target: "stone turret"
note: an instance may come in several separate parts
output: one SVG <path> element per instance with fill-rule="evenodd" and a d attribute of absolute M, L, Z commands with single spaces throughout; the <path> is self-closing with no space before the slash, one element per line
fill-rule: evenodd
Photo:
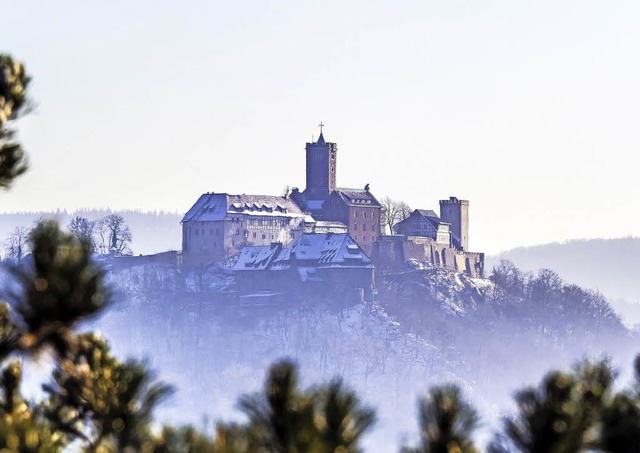
<path fill-rule="evenodd" d="M 460 200 L 455 197 L 451 197 L 447 200 L 440 200 L 440 217 L 442 221 L 451 225 L 451 233 L 459 239 L 460 243 L 460 247 L 464 252 L 469 250 L 469 200 Z"/>

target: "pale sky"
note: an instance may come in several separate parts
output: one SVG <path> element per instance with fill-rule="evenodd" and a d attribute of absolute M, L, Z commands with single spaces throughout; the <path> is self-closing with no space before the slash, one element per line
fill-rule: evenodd
<path fill-rule="evenodd" d="M 186 212 L 202 192 L 281 194 L 286 185 L 305 188 L 304 147 L 324 121 L 325 139 L 338 143 L 338 186 L 363 187 L 367 182 L 377 197 L 391 196 L 415 208 L 438 209 L 438 200 L 453 195 L 470 200 L 471 249 L 491 253 L 514 247 L 580 238 L 640 236 L 640 194 L 636 154 L 640 148 L 640 6 L 639 1 L 325 1 L 321 2 L 283 1 L 9 1 L 1 0 L 0 49 L 23 61 L 33 76 L 32 95 L 38 106 L 35 114 L 19 121 L 20 137 L 30 155 L 31 169 L 9 192 L 0 193 L 0 211 L 71 209 L 86 207 L 129 208 Z"/>

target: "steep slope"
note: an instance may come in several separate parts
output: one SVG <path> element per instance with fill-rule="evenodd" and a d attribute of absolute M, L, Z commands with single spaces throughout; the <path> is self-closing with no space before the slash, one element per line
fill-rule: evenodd
<path fill-rule="evenodd" d="M 609 353 L 619 365 L 627 366 L 638 346 L 635 338 L 622 325 L 601 296 L 557 280 L 546 289 L 539 280 L 524 281 L 514 268 L 504 269 L 504 278 L 497 284 L 435 269 L 415 267 L 403 273 L 382 276 L 377 302 L 347 306 L 338 300 L 292 298 L 278 305 L 228 295 L 233 286 L 233 276 L 221 270 L 205 276 L 182 276 L 172 267 L 140 266 L 111 275 L 122 291 L 122 301 L 98 323 L 121 355 L 147 356 L 165 379 L 177 385 L 179 391 L 164 415 L 174 421 L 198 422 L 204 413 L 213 419 L 230 419 L 238 416 L 234 409 L 239 394 L 259 390 L 268 364 L 284 356 L 293 357 L 300 365 L 305 384 L 325 381 L 338 374 L 368 403 L 376 407 L 381 421 L 367 441 L 373 451 L 396 451 L 404 439 L 415 436 L 415 398 L 434 383 L 455 382 L 475 400 L 489 426 L 496 423 L 500 414 L 510 407 L 512 392 L 524 384 L 536 382 L 550 367 L 566 367 L 580 357 Z"/>

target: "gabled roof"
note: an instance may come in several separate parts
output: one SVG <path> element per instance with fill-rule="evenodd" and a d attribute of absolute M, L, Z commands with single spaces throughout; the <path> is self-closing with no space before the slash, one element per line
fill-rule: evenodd
<path fill-rule="evenodd" d="M 282 248 L 275 258 L 271 261 L 270 270 L 288 270 L 290 267 L 291 248 Z"/>
<path fill-rule="evenodd" d="M 267 268 L 272 261 L 274 257 L 278 255 L 282 248 L 281 244 L 273 244 L 266 246 L 247 246 L 242 248 L 237 261 L 233 266 L 233 270 L 263 270 Z"/>
<path fill-rule="evenodd" d="M 421 209 L 415 209 L 410 215 L 410 216 L 396 224 L 395 227 L 399 232 L 403 228 L 405 224 L 412 225 L 412 222 L 419 222 L 422 224 L 428 224 L 434 232 L 434 236 L 432 236 L 435 240 L 435 233 L 438 229 L 440 223 L 442 223 L 440 219 L 434 211 Z"/>
<path fill-rule="evenodd" d="M 381 206 L 377 199 L 367 190 L 362 189 L 342 188 L 337 188 L 334 192 L 347 204 L 351 206 L 374 206 L 379 207 Z"/>
<path fill-rule="evenodd" d="M 298 239 L 291 247 L 291 257 L 298 261 L 314 262 L 317 267 L 336 266 L 346 266 L 353 265 L 371 267 L 371 262 L 369 258 L 353 239 L 346 233 L 329 233 L 323 234 L 307 233 L 302 235 Z"/>
<path fill-rule="evenodd" d="M 266 216 L 303 217 L 305 216 L 297 205 L 288 197 L 261 195 L 241 195 L 206 193 L 201 196 L 183 218 L 182 222 L 193 221 L 215 221 L 224 220 L 228 213 L 236 214 L 240 213 L 253 216 Z"/>
<path fill-rule="evenodd" d="M 227 211 L 227 195 L 225 194 L 206 193 L 200 196 L 196 202 L 183 217 L 182 222 L 186 222 L 194 220 L 201 221 L 211 221 L 222 220 L 226 217 Z"/>
<path fill-rule="evenodd" d="M 415 210 L 423 217 L 432 218 L 438 219 L 436 220 L 440 221 L 440 219 L 438 215 L 432 210 L 418 209 Z"/>
<path fill-rule="evenodd" d="M 316 143 L 318 145 L 324 145 L 326 144 L 325 140 L 323 136 L 323 133 L 321 132 L 319 137 Z"/>
<path fill-rule="evenodd" d="M 298 268 L 321 268 L 344 267 L 373 268 L 371 260 L 351 237 L 346 233 L 328 233 L 324 234 L 310 233 L 304 233 L 290 247 L 285 248 L 280 244 L 273 244 L 269 246 L 247 246 L 242 248 L 238 260 L 232 270 L 239 271 L 268 270 L 286 270 L 294 266 Z"/>
<path fill-rule="evenodd" d="M 435 231 L 437 231 L 440 224 L 443 223 L 439 216 L 432 210 L 416 209 L 411 213 L 411 217 L 419 216 L 422 221 L 428 222 L 432 226 Z M 451 236 L 452 242 L 455 247 L 460 248 L 461 244 L 460 237 L 451 232 Z M 396 227 L 401 224 L 409 220 L 408 218 L 396 224 Z"/>

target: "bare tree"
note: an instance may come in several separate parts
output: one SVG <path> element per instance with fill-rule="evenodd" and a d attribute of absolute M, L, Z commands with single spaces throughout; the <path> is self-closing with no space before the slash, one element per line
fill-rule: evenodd
<path fill-rule="evenodd" d="M 413 211 L 409 205 L 405 202 L 401 201 L 397 203 L 397 210 L 398 212 L 397 223 L 402 221 L 409 217 Z"/>
<path fill-rule="evenodd" d="M 132 238 L 132 234 L 129 227 L 125 222 L 123 217 L 119 214 L 113 213 L 98 221 L 95 227 L 100 241 L 99 249 L 102 254 L 111 253 L 124 254 L 131 253 L 130 245 Z"/>
<path fill-rule="evenodd" d="M 5 258 L 18 263 L 21 262 L 22 258 L 29 252 L 29 230 L 25 227 L 16 227 L 14 231 L 10 235 L 5 242 Z"/>
<path fill-rule="evenodd" d="M 393 227 L 397 222 L 398 208 L 397 204 L 394 200 L 389 197 L 386 197 L 380 200 L 382 210 L 382 218 L 383 226 L 388 226 L 391 233 L 393 232 Z"/>
<path fill-rule="evenodd" d="M 75 216 L 71 221 L 69 225 L 69 229 L 78 239 L 86 241 L 90 244 L 91 250 L 92 252 L 95 251 L 96 246 L 94 238 L 95 221 L 91 221 L 84 217 L 79 216 Z"/>
<path fill-rule="evenodd" d="M 395 233 L 395 225 L 399 222 L 406 219 L 410 215 L 412 211 L 410 207 L 406 202 L 402 201 L 399 202 L 394 200 L 389 197 L 385 197 L 380 201 L 382 209 L 382 216 L 383 226 L 388 226 L 391 234 Z"/>
<path fill-rule="evenodd" d="M 538 271 L 538 275 L 533 281 L 533 295 L 537 300 L 540 303 L 544 306 L 549 306 L 552 300 L 560 295 L 563 286 L 563 282 L 559 275 L 553 270 L 543 268 Z"/>

